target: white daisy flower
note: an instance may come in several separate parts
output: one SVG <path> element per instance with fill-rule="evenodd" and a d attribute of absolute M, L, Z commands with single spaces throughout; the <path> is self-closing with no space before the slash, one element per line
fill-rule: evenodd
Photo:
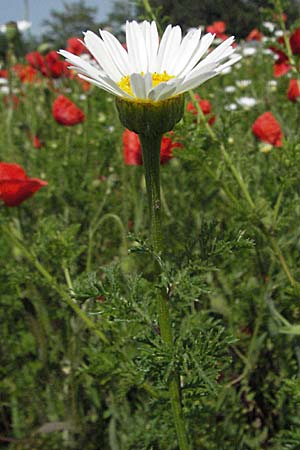
<path fill-rule="evenodd" d="M 252 97 L 243 96 L 237 99 L 236 98 L 236 103 L 237 101 L 238 105 L 246 109 L 252 108 L 253 107 L 257 104 L 257 100 L 256 99 Z"/>
<path fill-rule="evenodd" d="M 234 51 L 233 45 L 234 37 L 230 37 L 208 54 L 209 49 L 216 35 L 208 33 L 201 37 L 201 29 L 188 32 L 182 39 L 182 32 L 179 26 L 168 25 L 160 41 L 155 21 L 150 23 L 146 21 L 139 24 L 135 21 L 126 23 L 126 51 L 119 41 L 109 32 L 105 30 L 100 30 L 100 37 L 91 31 L 84 32 L 84 43 L 99 65 L 95 67 L 78 56 L 63 50 L 59 52 L 71 64 L 70 68 L 76 70 L 81 78 L 97 86 L 118 97 L 126 98 L 130 100 L 154 102 L 177 96 L 189 90 L 197 87 L 209 79 L 219 74 L 227 67 L 235 63 L 240 57 L 229 59 Z"/>
<path fill-rule="evenodd" d="M 270 32 L 273 33 L 276 27 L 276 24 L 271 22 L 266 21 L 261 24 Z"/>
<path fill-rule="evenodd" d="M 236 87 L 232 85 L 229 85 L 224 87 L 224 92 L 227 93 L 234 93 L 236 91 Z"/>
<path fill-rule="evenodd" d="M 243 79 L 245 80 L 236 80 L 236 84 L 239 88 L 244 89 L 248 87 L 250 84 L 251 86 L 252 80 L 248 79 Z"/>
<path fill-rule="evenodd" d="M 237 109 L 237 105 L 235 103 L 231 103 L 229 104 L 224 106 L 224 109 L 227 111 L 235 111 Z"/>
<path fill-rule="evenodd" d="M 255 55 L 257 52 L 257 48 L 254 46 L 245 46 L 242 51 L 243 56 L 245 56 L 246 57 Z"/>

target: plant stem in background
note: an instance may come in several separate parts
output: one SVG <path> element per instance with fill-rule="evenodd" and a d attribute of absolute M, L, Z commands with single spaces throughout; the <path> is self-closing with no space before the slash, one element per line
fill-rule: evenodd
<path fill-rule="evenodd" d="M 160 148 L 162 136 L 153 134 L 149 135 L 139 134 L 142 147 L 143 159 L 150 216 L 150 230 L 153 249 L 157 258 L 156 269 L 158 278 L 160 270 L 158 261 L 159 261 L 163 252 L 163 239 L 161 217 L 160 178 L 159 174 L 160 168 Z M 189 450 L 189 445 L 187 435 L 186 427 L 183 415 L 180 396 L 179 373 L 173 372 L 170 377 L 169 382 L 169 392 L 175 426 L 180 450 Z M 171 323 L 169 300 L 166 290 L 163 288 L 157 288 L 157 298 L 158 318 L 161 336 L 164 343 L 171 353 L 174 344 Z"/>

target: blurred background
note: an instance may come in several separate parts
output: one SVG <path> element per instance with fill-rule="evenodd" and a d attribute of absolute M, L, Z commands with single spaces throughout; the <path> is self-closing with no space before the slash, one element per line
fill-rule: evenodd
<path fill-rule="evenodd" d="M 25 45 L 24 51 L 35 49 L 42 43 L 48 42 L 54 48 L 63 47 L 70 36 L 81 36 L 86 29 L 98 30 L 99 26 L 109 28 L 116 34 L 122 33 L 124 21 L 130 19 L 143 16 L 148 1 L 141 0 L 24 0 L 0 0 L 4 7 L 0 8 L 0 53 L 5 55 L 6 47 L 5 27 L 9 21 L 16 21 L 22 35 L 22 39 Z M 177 0 L 151 0 L 150 4 L 156 15 L 163 24 L 168 22 L 181 25 L 185 29 L 192 27 L 205 26 L 219 20 L 225 21 L 227 25 L 227 33 L 235 35 L 239 38 L 245 38 L 253 28 L 258 28 L 264 16 L 270 13 L 267 9 L 269 2 L 265 0 L 207 0 L 198 1 L 192 0 L 185 0 L 181 2 Z M 285 2 L 284 7 L 289 22 L 293 23 L 300 15 L 300 0 L 290 0 Z"/>

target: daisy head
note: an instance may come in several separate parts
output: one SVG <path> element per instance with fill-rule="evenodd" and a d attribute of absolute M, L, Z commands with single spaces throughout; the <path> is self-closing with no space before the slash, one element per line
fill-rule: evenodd
<path fill-rule="evenodd" d="M 191 30 L 183 38 L 181 27 L 168 25 L 160 40 L 155 21 L 138 23 L 134 21 L 126 23 L 126 50 L 116 38 L 109 32 L 105 30 L 100 30 L 100 37 L 91 31 L 84 33 L 83 43 L 94 58 L 97 64 L 91 64 L 81 57 L 64 50 L 60 50 L 60 54 L 65 57 L 71 68 L 77 72 L 81 78 L 124 100 L 147 103 L 160 102 L 180 95 L 189 90 L 197 87 L 209 79 L 217 75 L 229 66 L 236 62 L 240 57 L 232 58 L 234 37 L 230 37 L 223 42 L 213 50 L 208 51 L 216 36 L 210 32 L 201 36 L 201 30 Z"/>

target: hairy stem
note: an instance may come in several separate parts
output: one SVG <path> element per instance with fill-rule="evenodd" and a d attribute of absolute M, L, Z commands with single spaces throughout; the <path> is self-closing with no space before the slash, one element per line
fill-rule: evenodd
<path fill-rule="evenodd" d="M 163 253 L 163 241 L 161 217 L 160 176 L 159 178 L 160 162 L 160 155 L 161 135 L 144 135 L 140 134 L 140 139 L 142 147 L 147 192 L 150 216 L 150 231 L 153 248 L 158 261 Z M 179 373 L 173 372 L 170 377 L 168 389 L 172 407 L 173 417 L 177 435 L 178 442 L 180 450 L 190 450 L 180 397 Z M 172 352 L 174 345 L 171 323 L 169 299 L 165 288 L 157 288 L 157 298 L 158 318 L 161 336 L 164 343 L 170 352 Z M 159 265 L 157 262 L 156 267 L 157 276 L 159 277 Z"/>

